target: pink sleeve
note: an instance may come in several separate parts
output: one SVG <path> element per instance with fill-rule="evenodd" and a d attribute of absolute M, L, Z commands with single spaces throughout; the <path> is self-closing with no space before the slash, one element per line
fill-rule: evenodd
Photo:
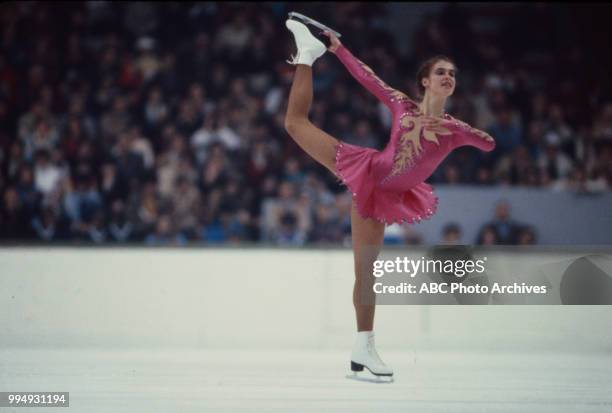
<path fill-rule="evenodd" d="M 473 145 L 483 151 L 489 152 L 495 149 L 496 144 L 494 139 L 490 135 L 485 132 L 475 129 L 476 133 L 475 134 Z"/>
<path fill-rule="evenodd" d="M 342 45 L 337 49 L 335 54 L 355 79 L 370 92 L 376 96 L 383 103 L 390 108 L 394 105 L 392 98 L 394 94 L 401 93 L 392 88 L 379 78 L 375 74 L 370 67 L 366 65 L 358 59 L 347 49 Z M 396 98 L 394 102 L 398 102 Z"/>
<path fill-rule="evenodd" d="M 466 145 L 473 146 L 483 151 L 488 152 L 492 151 L 496 145 L 495 140 L 487 133 L 481 130 L 472 127 L 468 124 L 453 117 L 451 117 L 456 124 L 461 127 L 461 132 L 457 135 L 457 146 L 461 146 Z"/>
<path fill-rule="evenodd" d="M 483 151 L 488 152 L 492 151 L 495 148 L 496 144 L 492 137 L 487 133 L 477 129 L 473 128 L 465 134 L 462 145 L 468 145 L 473 146 Z"/>

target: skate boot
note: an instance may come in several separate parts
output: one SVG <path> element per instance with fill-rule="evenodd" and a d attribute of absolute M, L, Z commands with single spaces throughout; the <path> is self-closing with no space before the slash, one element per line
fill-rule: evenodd
<path fill-rule="evenodd" d="M 286 22 L 286 27 L 293 33 L 297 48 L 297 55 L 292 57 L 292 61 L 286 61 L 289 63 L 294 65 L 301 64 L 312 66 L 315 60 L 324 54 L 327 49 L 323 43 L 311 34 L 307 27 L 303 24 L 297 21 L 288 19 Z"/>
<path fill-rule="evenodd" d="M 351 365 L 352 375 L 346 376 L 348 378 L 365 381 L 369 381 L 379 383 L 388 383 L 393 382 L 393 370 L 384 363 L 380 358 L 375 348 L 374 331 L 357 332 L 357 337 L 351 355 Z M 364 367 L 376 377 L 371 378 L 360 376 L 356 373 L 363 371 Z"/>

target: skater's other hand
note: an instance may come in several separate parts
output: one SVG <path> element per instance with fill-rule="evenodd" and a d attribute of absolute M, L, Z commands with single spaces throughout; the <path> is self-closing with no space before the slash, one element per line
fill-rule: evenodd
<path fill-rule="evenodd" d="M 329 38 L 331 44 L 329 48 L 328 46 L 328 51 L 335 53 L 338 48 L 341 44 L 341 43 L 337 37 L 332 33 L 328 31 L 323 31 L 323 34 Z"/>

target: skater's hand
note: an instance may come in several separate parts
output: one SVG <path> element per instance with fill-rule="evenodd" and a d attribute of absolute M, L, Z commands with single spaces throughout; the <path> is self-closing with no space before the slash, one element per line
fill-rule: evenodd
<path fill-rule="evenodd" d="M 328 31 L 324 31 L 323 34 L 329 38 L 331 44 L 327 51 L 329 51 L 333 53 L 335 53 L 338 48 L 341 44 L 341 43 L 337 37 L 332 33 Z"/>

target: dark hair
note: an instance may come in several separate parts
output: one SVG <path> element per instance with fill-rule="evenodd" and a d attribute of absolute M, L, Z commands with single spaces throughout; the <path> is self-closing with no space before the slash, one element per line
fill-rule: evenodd
<path fill-rule="evenodd" d="M 450 223 L 449 223 L 444 226 L 442 231 L 443 235 L 446 235 L 450 233 L 456 233 L 460 234 L 461 232 L 461 228 L 457 223 L 453 222 L 452 222 Z"/>
<path fill-rule="evenodd" d="M 453 60 L 448 57 L 444 55 L 437 55 L 422 63 L 417 72 L 416 78 L 417 82 L 418 91 L 420 95 L 418 99 L 423 99 L 425 94 L 425 89 L 421 82 L 423 78 L 429 77 L 431 71 L 434 65 L 439 61 L 446 61 L 450 63 L 455 67 L 455 71 L 457 71 L 457 66 Z"/>

